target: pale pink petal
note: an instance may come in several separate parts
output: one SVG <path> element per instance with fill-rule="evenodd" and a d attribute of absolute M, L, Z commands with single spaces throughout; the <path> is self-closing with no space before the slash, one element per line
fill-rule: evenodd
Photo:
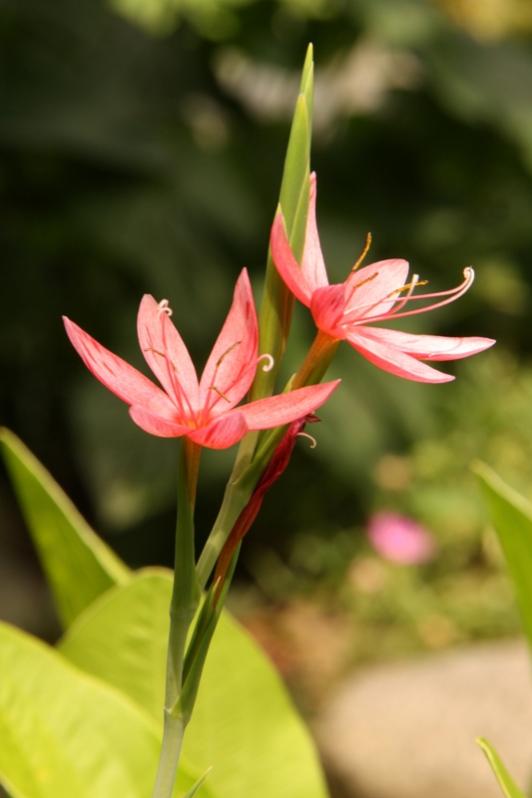
<path fill-rule="evenodd" d="M 253 430 L 266 429 L 284 425 L 296 419 L 301 418 L 313 412 L 325 402 L 339 384 L 341 380 L 338 380 L 317 385 L 309 386 L 282 394 L 255 401 L 237 408 L 244 418 L 249 429 Z"/>
<path fill-rule="evenodd" d="M 345 293 L 346 311 L 353 319 L 370 317 L 384 314 L 390 311 L 396 302 L 401 299 L 405 292 L 396 292 L 405 285 L 408 274 L 409 266 L 408 262 L 402 259 L 388 259 L 371 264 L 351 273 L 345 282 Z"/>
<path fill-rule="evenodd" d="M 312 289 L 292 252 L 287 236 L 281 210 L 276 215 L 273 223 L 270 238 L 270 249 L 273 262 L 282 279 L 288 288 L 303 305 L 309 306 L 312 294 Z"/>
<path fill-rule="evenodd" d="M 151 295 L 144 295 L 139 307 L 137 322 L 137 329 L 140 346 L 147 363 L 177 407 L 183 417 L 189 417 L 198 407 L 198 384 L 196 372 L 187 349 L 177 330 L 167 314 Z"/>
<path fill-rule="evenodd" d="M 348 327 L 348 325 L 342 325 L 344 320 L 345 302 L 344 284 L 335 284 L 329 286 L 317 289 L 312 295 L 311 306 L 311 312 L 314 320 L 317 327 L 333 337 L 341 340 L 345 338 Z"/>
<path fill-rule="evenodd" d="M 176 438 L 190 433 L 189 427 L 174 421 L 171 418 L 160 416 L 138 405 L 132 405 L 129 410 L 130 417 L 142 430 L 150 434 L 160 437 L 167 437 Z"/>
<path fill-rule="evenodd" d="M 252 291 L 247 271 L 243 269 L 236 283 L 232 304 L 221 331 L 209 356 L 200 381 L 200 401 L 201 407 L 216 415 L 228 410 L 241 400 L 248 391 L 254 378 L 257 366 L 258 328 L 255 308 Z"/>
<path fill-rule="evenodd" d="M 225 449 L 235 444 L 248 432 L 248 428 L 243 416 L 239 413 L 239 409 L 236 409 L 223 416 L 216 419 L 208 426 L 199 428 L 190 432 L 190 438 L 200 445 L 206 447 L 214 449 Z"/>
<path fill-rule="evenodd" d="M 433 558 L 436 552 L 436 545 L 434 540 L 426 529 L 412 519 L 392 512 L 382 511 L 375 514 L 370 520 L 368 527 L 368 536 L 375 550 L 383 557 L 393 562 L 409 565 L 420 564 Z"/>
<path fill-rule="evenodd" d="M 383 344 L 400 350 L 416 358 L 433 361 L 449 361 L 464 358 L 478 353 L 490 347 L 496 342 L 492 339 L 480 337 L 450 337 L 427 335 L 417 335 L 395 330 L 364 326 L 364 333 Z"/>
<path fill-rule="evenodd" d="M 317 226 L 316 213 L 316 201 L 317 191 L 316 174 L 313 172 L 310 176 L 310 184 L 309 205 L 304 248 L 301 265 L 301 269 L 311 292 L 318 288 L 323 287 L 328 285 L 328 279 L 320 242 Z"/>
<path fill-rule="evenodd" d="M 162 415 L 175 414 L 175 408 L 171 401 L 162 390 L 135 368 L 100 344 L 67 317 L 63 317 L 65 328 L 70 341 L 89 370 L 101 383 L 123 401 L 130 405 L 134 404 L 142 406 Z"/>
<path fill-rule="evenodd" d="M 372 330 L 364 327 L 356 327 L 347 334 L 347 341 L 369 361 L 383 370 L 404 378 L 419 382 L 436 383 L 441 383 L 454 380 L 453 376 L 438 371 L 394 347 L 380 342 L 371 337 Z"/>

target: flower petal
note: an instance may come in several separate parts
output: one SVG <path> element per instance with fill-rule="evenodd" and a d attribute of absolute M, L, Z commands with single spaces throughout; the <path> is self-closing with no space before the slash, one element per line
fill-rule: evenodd
<path fill-rule="evenodd" d="M 142 430 L 148 433 L 159 437 L 172 438 L 180 437 L 190 433 L 190 427 L 178 423 L 167 417 L 160 416 L 147 410 L 144 406 L 132 405 L 129 410 L 130 417 Z"/>
<path fill-rule="evenodd" d="M 434 361 L 449 361 L 464 358 L 478 353 L 492 346 L 496 340 L 480 337 L 450 337 L 427 335 L 417 335 L 395 330 L 372 327 L 364 327 L 364 334 L 386 345 L 400 350 L 418 359 Z"/>
<path fill-rule="evenodd" d="M 238 407 L 238 412 L 242 414 L 249 429 L 254 430 L 266 429 L 281 426 L 313 412 L 325 402 L 339 384 L 340 380 L 309 386 L 249 403 Z"/>
<path fill-rule="evenodd" d="M 409 265 L 407 261 L 402 259 L 390 259 L 376 262 L 351 273 L 345 282 L 346 314 L 355 319 L 361 319 L 384 314 L 391 310 L 395 304 L 403 295 L 396 290 L 403 288 L 408 275 Z"/>
<path fill-rule="evenodd" d="M 316 212 L 317 180 L 315 171 L 310 176 L 310 185 L 309 204 L 304 248 L 301 265 L 301 269 L 311 292 L 316 290 L 329 284 L 317 227 Z"/>
<path fill-rule="evenodd" d="M 144 295 L 140 304 L 137 320 L 137 329 L 140 346 L 147 363 L 175 404 L 183 418 L 190 417 L 198 407 L 198 382 L 195 369 L 187 349 L 177 330 L 167 314 L 151 295 Z"/>
<path fill-rule="evenodd" d="M 423 363 L 411 356 L 388 344 L 378 341 L 366 334 L 367 328 L 358 327 L 347 334 L 347 341 L 369 361 L 383 370 L 404 378 L 419 382 L 440 383 L 454 380 L 453 376 L 442 373 Z"/>
<path fill-rule="evenodd" d="M 175 414 L 175 408 L 168 396 L 156 385 L 135 368 L 100 344 L 67 317 L 63 317 L 65 328 L 70 341 L 89 370 L 101 383 L 123 401 L 130 405 L 135 404 L 149 409 L 153 412 L 165 415 L 170 413 Z"/>
<path fill-rule="evenodd" d="M 248 391 L 254 378 L 257 366 L 258 330 L 256 314 L 252 291 L 247 271 L 243 269 L 237 281 L 232 304 L 226 319 L 206 364 L 200 382 L 200 406 L 217 415 L 232 408 Z"/>
<path fill-rule="evenodd" d="M 225 449 L 235 444 L 248 432 L 248 428 L 243 416 L 238 410 L 231 411 L 225 415 L 216 419 L 207 426 L 195 430 L 190 433 L 190 438 L 200 445 L 206 447 L 214 449 Z"/>
<path fill-rule="evenodd" d="M 346 334 L 346 325 L 342 326 L 344 321 L 345 301 L 345 292 L 343 284 L 336 284 L 317 289 L 312 295 L 311 306 L 311 312 L 317 327 L 333 337 L 341 340 L 345 338 Z"/>
<path fill-rule="evenodd" d="M 270 249 L 273 262 L 282 279 L 288 288 L 303 305 L 309 306 L 312 294 L 312 289 L 302 269 L 293 254 L 286 233 L 282 212 L 279 210 L 276 215 L 272 227 L 270 237 Z"/>

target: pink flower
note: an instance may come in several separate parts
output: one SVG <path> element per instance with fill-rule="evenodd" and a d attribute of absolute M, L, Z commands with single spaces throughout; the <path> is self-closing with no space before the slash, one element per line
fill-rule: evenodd
<path fill-rule="evenodd" d="M 480 352 L 496 343 L 492 339 L 477 337 L 450 337 L 411 334 L 392 329 L 373 326 L 377 322 L 402 318 L 435 309 L 455 300 L 467 291 L 474 279 L 473 268 L 464 269 L 464 281 L 456 288 L 440 292 L 414 295 L 414 290 L 419 281 L 417 274 L 407 283 L 409 263 L 401 259 L 382 260 L 357 270 L 358 262 L 344 283 L 329 285 L 316 223 L 316 176 L 312 173 L 309 210 L 304 250 L 300 266 L 296 260 L 289 245 L 281 212 L 277 214 L 272 227 L 270 243 L 273 260 L 279 273 L 287 286 L 298 299 L 310 309 L 317 327 L 331 340 L 345 340 L 371 362 L 386 371 L 411 380 L 425 382 L 446 382 L 455 378 L 436 370 L 420 361 L 443 361 L 463 358 Z M 421 300 L 431 300 L 427 307 L 412 307 Z"/>
<path fill-rule="evenodd" d="M 248 274 L 244 268 L 236 284 L 232 305 L 199 381 L 188 351 L 170 318 L 171 312 L 165 299 L 158 304 L 151 295 L 144 295 L 139 308 L 137 327 L 140 346 L 147 363 L 161 384 L 162 389 L 132 366 L 105 348 L 65 316 L 65 328 L 71 342 L 87 367 L 99 381 L 128 405 L 131 418 L 144 431 L 160 437 L 187 437 L 202 446 L 217 449 L 229 447 L 237 442 L 250 430 L 260 430 L 284 425 L 310 413 L 323 404 L 338 385 L 338 381 L 303 388 L 236 407 L 248 391 L 254 378 L 258 363 L 258 333 L 256 313 Z"/>
<path fill-rule="evenodd" d="M 368 537 L 375 550 L 384 558 L 396 563 L 413 565 L 422 563 L 432 559 L 437 549 L 433 539 L 423 527 L 408 517 L 386 511 L 382 511 L 375 514 L 370 520 L 368 527 Z"/>

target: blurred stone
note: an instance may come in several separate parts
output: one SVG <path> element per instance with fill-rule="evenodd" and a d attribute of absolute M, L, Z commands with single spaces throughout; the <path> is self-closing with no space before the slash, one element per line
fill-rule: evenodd
<path fill-rule="evenodd" d="M 501 798 L 501 793 L 482 752 L 475 743 L 475 737 L 484 736 L 494 744 L 518 784 L 525 788 L 532 772 L 532 687 L 528 654 L 524 643 L 512 641 L 476 645 L 406 663 L 380 666 L 359 672 L 348 681 L 328 705 L 316 723 L 316 731 L 324 761 L 334 783 L 340 785 L 339 795 L 367 798 Z"/>

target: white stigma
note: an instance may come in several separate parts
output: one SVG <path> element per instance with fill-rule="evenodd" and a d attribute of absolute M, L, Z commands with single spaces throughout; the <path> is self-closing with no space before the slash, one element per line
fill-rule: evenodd
<path fill-rule="evenodd" d="M 257 362 L 266 361 L 262 367 L 262 372 L 269 372 L 273 369 L 275 362 L 274 357 L 268 353 L 264 353 L 258 357 Z"/>
<path fill-rule="evenodd" d="M 162 299 L 158 304 L 158 312 L 159 316 L 163 313 L 169 317 L 172 316 L 173 312 L 169 305 L 169 299 Z"/>
<path fill-rule="evenodd" d="M 298 433 L 297 432 L 297 437 L 303 437 L 309 440 L 309 446 L 312 450 L 313 449 L 317 447 L 317 441 L 313 436 L 306 432 L 302 431 Z"/>

